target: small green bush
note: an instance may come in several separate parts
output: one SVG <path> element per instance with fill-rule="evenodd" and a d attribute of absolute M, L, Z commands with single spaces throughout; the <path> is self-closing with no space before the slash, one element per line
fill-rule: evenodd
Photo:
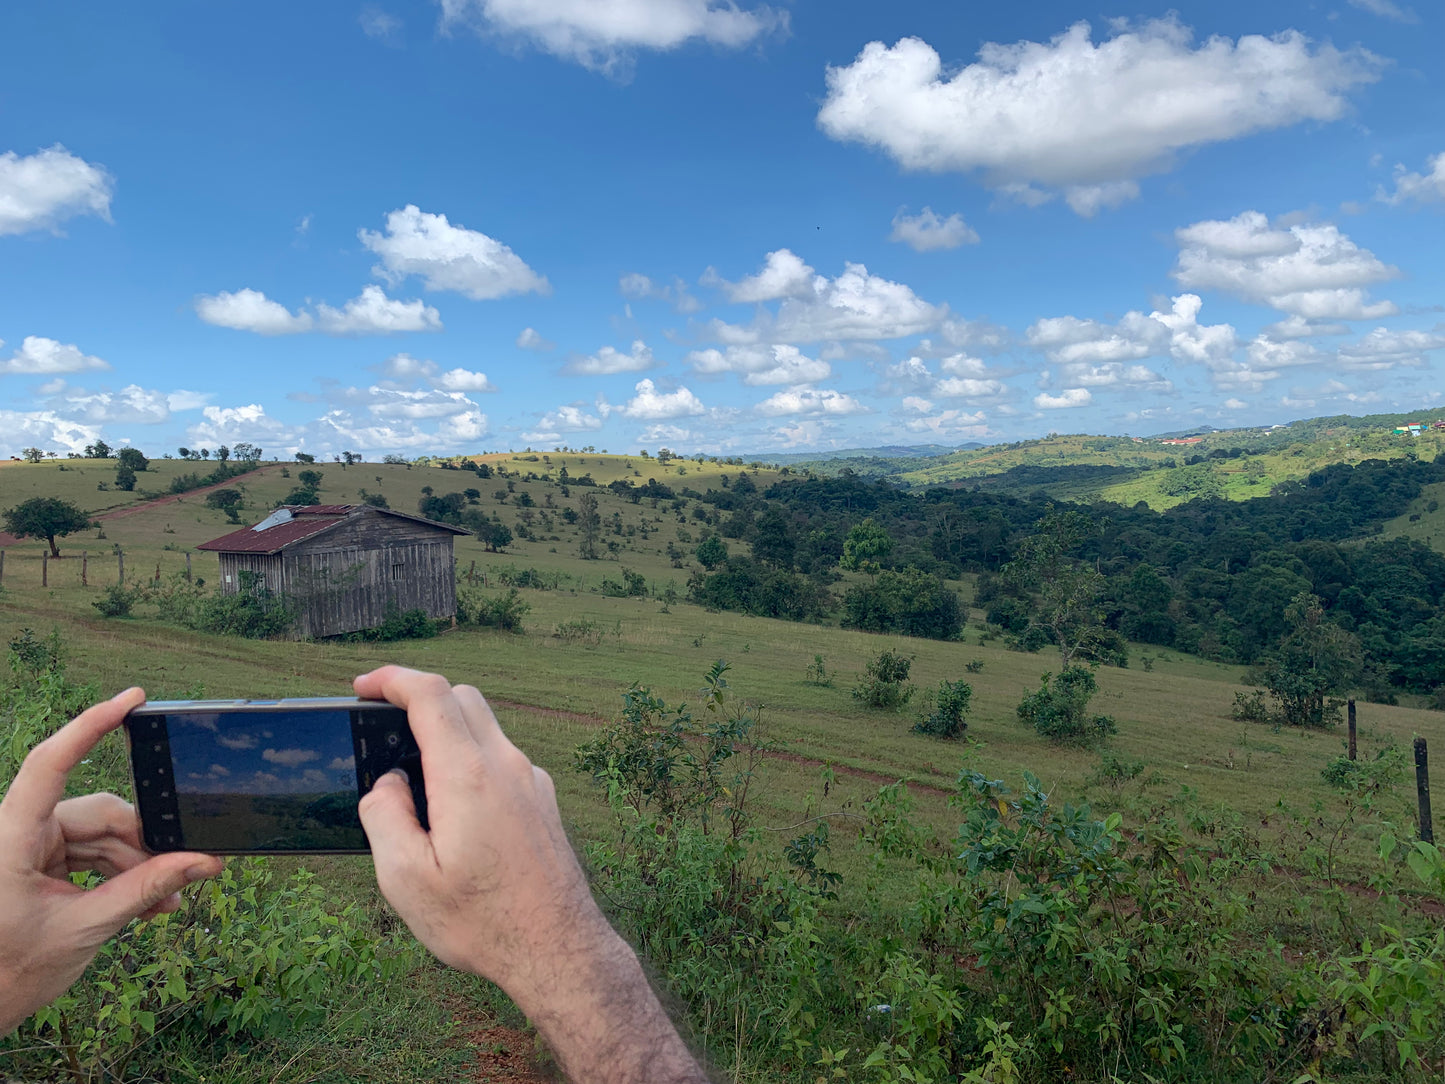
<path fill-rule="evenodd" d="M 890 650 L 882 652 L 867 664 L 864 674 L 852 692 L 853 697 L 870 707 L 880 709 L 899 709 L 910 700 L 915 690 L 908 680 L 913 656 Z"/>
<path fill-rule="evenodd" d="M 103 591 L 101 598 L 91 603 L 104 617 L 130 617 L 135 604 L 140 599 L 142 592 L 140 588 L 128 587 L 121 583 L 108 585 Z"/>
<path fill-rule="evenodd" d="M 206 599 L 196 608 L 193 627 L 201 631 L 257 639 L 269 638 L 286 632 L 293 624 L 295 613 L 267 588 L 262 577 L 254 571 L 242 570 L 238 575 L 238 589 L 234 594 L 218 593 Z"/>
<path fill-rule="evenodd" d="M 1097 690 L 1097 683 L 1092 671 L 1086 667 L 1071 666 L 1062 670 L 1056 678 L 1050 673 L 1043 674 L 1040 689 L 1026 696 L 1016 709 L 1019 719 L 1035 728 L 1038 733 L 1055 741 L 1086 741 L 1117 732 L 1116 724 L 1111 717 L 1087 714 L 1087 704 Z"/>
<path fill-rule="evenodd" d="M 959 737 L 967 728 L 965 716 L 969 708 L 973 688 L 967 682 L 960 680 L 952 682 L 942 681 L 938 689 L 927 694 L 927 709 L 913 726 L 913 731 L 947 739 Z"/>
<path fill-rule="evenodd" d="M 387 610 L 381 625 L 348 634 L 342 639 L 352 642 L 393 642 L 401 640 L 431 638 L 437 634 L 437 625 L 423 609 L 415 608 L 404 611 L 392 607 Z"/>
<path fill-rule="evenodd" d="M 978 658 L 974 658 L 964 665 L 966 672 L 973 674 L 979 673 L 983 671 L 985 665 L 984 660 Z"/>
<path fill-rule="evenodd" d="M 512 586 L 504 595 L 487 596 L 474 589 L 465 589 L 457 594 L 457 618 L 460 623 L 482 627 L 488 627 L 516 633 L 523 632 L 522 618 L 530 611 L 530 604 L 521 599 L 518 589 Z"/>
<path fill-rule="evenodd" d="M 1141 775 L 1146 765 L 1143 760 L 1119 756 L 1107 751 L 1101 757 L 1099 763 L 1089 777 L 1089 783 L 1105 784 L 1117 789 Z"/>

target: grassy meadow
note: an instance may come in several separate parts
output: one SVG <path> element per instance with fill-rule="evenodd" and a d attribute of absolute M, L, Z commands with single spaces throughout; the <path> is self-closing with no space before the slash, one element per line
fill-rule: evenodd
<path fill-rule="evenodd" d="M 717 658 L 728 660 L 731 692 L 762 707 L 763 736 L 777 745 L 762 767 L 755 812 L 761 825 L 781 828 L 822 812 L 857 813 L 882 784 L 906 779 L 923 820 L 952 824 L 948 797 L 965 762 L 1014 786 L 1031 770 L 1059 801 L 1091 801 L 1099 812 L 1130 812 L 1171 800 L 1227 814 L 1257 836 L 1278 874 L 1260 883 L 1261 927 L 1302 953 L 1315 951 L 1332 926 L 1298 887 L 1312 881 L 1299 858 L 1321 832 L 1340 831 L 1343 878 L 1361 888 L 1347 901 L 1361 913 L 1418 922 L 1426 904 L 1406 891 L 1405 917 L 1362 887 L 1373 869 L 1378 823 L 1347 829 L 1341 795 L 1323 781 L 1320 770 L 1343 750 L 1343 732 L 1275 731 L 1230 717 L 1242 670 L 1135 644 L 1129 668 L 1101 668 L 1093 707 L 1118 721 L 1107 752 L 1145 764 L 1139 776 L 1116 786 L 1099 776 L 1101 750 L 1049 744 L 1015 718 L 1020 697 L 1059 663 L 1051 648 L 1032 656 L 981 638 L 981 613 L 973 610 L 962 642 L 915 640 L 717 612 L 658 598 L 670 584 L 683 596 L 694 549 L 717 512 L 693 500 L 676 512 L 669 500 L 632 502 L 600 487 L 620 478 L 704 489 L 738 477 L 738 465 L 579 453 L 506 453 L 476 458 L 508 472 L 488 480 L 437 465 L 320 464 L 322 503 L 351 503 L 378 492 L 397 510 L 412 511 L 427 485 L 438 495 L 475 488 L 479 505 L 511 524 L 529 512 L 535 537 L 490 554 L 470 536 L 456 540 L 458 576 L 494 594 L 508 567 L 556 573 L 557 589 L 520 591 L 529 608 L 521 634 L 458 627 L 432 639 L 383 644 L 255 641 L 196 633 L 146 616 L 104 619 L 91 604 L 117 576 L 121 551 L 129 583 L 178 575 L 191 554 L 193 576 L 213 579 L 216 559 L 194 547 L 236 528 L 194 493 L 166 503 L 145 503 L 198 464 L 155 459 L 133 494 L 96 488 L 114 476 L 114 462 L 0 463 L 0 509 L 39 494 L 67 497 L 98 517 L 99 526 L 61 540 L 62 561 L 50 561 L 41 587 L 43 539 L 6 546 L 0 597 L 0 638 L 60 630 L 73 677 L 94 682 L 103 695 L 140 683 L 153 696 L 271 697 L 344 693 L 353 675 L 388 661 L 438 671 L 483 690 L 511 738 L 555 778 L 563 814 L 580 842 L 605 834 L 611 817 L 597 789 L 573 767 L 573 751 L 619 713 L 620 694 L 635 681 L 668 701 L 696 701 L 703 674 Z M 343 1014 L 318 1038 L 219 1058 L 207 1080 L 461 1078 L 470 1053 L 449 1043 L 462 1022 L 518 1023 L 502 1001 L 478 985 L 418 959 L 409 980 L 371 1007 L 369 1024 Z M 850 693 L 866 662 L 886 647 L 914 656 L 911 678 L 920 690 L 965 677 L 974 689 L 965 742 L 944 742 L 911 732 L 917 701 L 898 713 L 867 710 Z M 1358 712 L 1363 755 L 1420 735 L 1445 752 L 1445 713 L 1361 703 Z M 868 863 L 853 852 L 859 821 L 836 819 L 829 865 L 843 875 L 837 908 L 862 910 Z M 244 522 L 256 522 L 296 484 L 297 464 L 268 463 L 227 485 L 245 493 Z M 383 920 L 365 860 L 318 858 L 306 861 L 335 892 Z M 602 518 L 602 560 L 579 560 L 577 531 L 560 514 L 584 492 L 596 494 Z M 609 598 L 599 588 L 626 567 L 647 577 L 649 597 Z M 1409 834 L 1413 788 L 1406 783 L 1381 807 Z M 572 478 L 589 473 L 601 486 L 563 494 L 557 475 L 564 465 Z M 1437 511 L 1407 525 L 1445 537 Z M 828 677 L 819 685 L 806 672 L 820 655 Z M 738 1079 L 781 1079 L 754 1065 Z M 680 569 L 667 553 L 669 542 L 688 554 Z M 750 471 L 760 489 L 778 473 Z M 88 553 L 87 584 L 81 585 L 81 552 Z M 972 585 L 954 584 L 967 602 Z"/>

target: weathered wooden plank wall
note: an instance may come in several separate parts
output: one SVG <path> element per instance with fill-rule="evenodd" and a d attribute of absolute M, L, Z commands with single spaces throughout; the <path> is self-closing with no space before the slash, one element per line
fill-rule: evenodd
<path fill-rule="evenodd" d="M 381 625 L 389 610 L 421 609 L 431 618 L 444 618 L 456 613 L 453 531 L 387 515 L 369 509 L 310 539 L 299 540 L 276 555 L 219 553 L 223 591 L 235 593 L 241 569 L 250 569 L 262 575 L 269 590 L 286 597 L 298 613 L 292 635 L 299 638 L 339 635 Z"/>

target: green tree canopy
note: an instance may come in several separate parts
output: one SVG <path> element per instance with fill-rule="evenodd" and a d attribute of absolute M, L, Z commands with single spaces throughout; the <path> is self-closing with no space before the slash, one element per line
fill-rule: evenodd
<path fill-rule="evenodd" d="M 149 460 L 138 448 L 128 447 L 120 450 L 117 456 L 120 465 L 134 472 L 145 472 L 148 468 Z"/>
<path fill-rule="evenodd" d="M 728 547 L 718 535 L 710 535 L 697 546 L 696 555 L 700 563 L 710 571 L 728 560 Z"/>
<path fill-rule="evenodd" d="M 43 537 L 48 541 L 52 557 L 60 557 L 56 539 L 91 526 L 89 516 L 71 502 L 51 497 L 35 497 L 5 511 L 3 517 L 6 530 L 18 537 Z"/>
<path fill-rule="evenodd" d="M 1099 530 L 1089 517 L 1077 511 L 1063 511 L 1053 508 L 1037 522 L 1033 533 L 1016 545 L 1014 560 L 1003 569 L 1005 580 L 1035 598 L 1031 624 L 1046 631 L 1060 652 L 1062 671 L 1069 670 L 1076 655 L 1084 653 L 1101 640 L 1105 631 L 1100 599 L 1105 577 L 1074 554 L 1084 541 Z"/>
<path fill-rule="evenodd" d="M 894 545 L 892 538 L 886 529 L 869 516 L 852 528 L 844 542 L 840 567 L 848 571 L 862 570 L 876 572 L 880 563 L 891 553 Z"/>
<path fill-rule="evenodd" d="M 1325 698 L 1342 691 L 1359 676 L 1361 665 L 1361 646 L 1358 637 L 1329 620 L 1318 597 L 1308 592 L 1299 592 L 1285 609 L 1284 618 L 1290 629 L 1264 667 L 1264 684 L 1278 705 L 1280 721 L 1297 726 L 1323 726 L 1332 719 Z"/>
<path fill-rule="evenodd" d="M 208 508 L 220 510 L 226 514 L 231 523 L 240 523 L 239 513 L 243 505 L 243 496 L 238 490 L 230 488 L 223 488 L 211 492 L 207 495 L 205 503 Z"/>

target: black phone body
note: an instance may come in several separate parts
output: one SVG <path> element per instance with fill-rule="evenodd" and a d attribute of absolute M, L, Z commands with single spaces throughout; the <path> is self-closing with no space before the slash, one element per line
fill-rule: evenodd
<path fill-rule="evenodd" d="M 420 756 L 404 710 L 386 702 L 336 697 L 266 700 L 156 701 L 132 710 L 125 720 L 137 812 L 144 846 L 154 853 L 185 850 L 217 854 L 368 853 L 370 849 L 357 813 L 357 804 L 381 775 L 398 766 L 407 773 L 420 822 L 428 826 Z"/>

